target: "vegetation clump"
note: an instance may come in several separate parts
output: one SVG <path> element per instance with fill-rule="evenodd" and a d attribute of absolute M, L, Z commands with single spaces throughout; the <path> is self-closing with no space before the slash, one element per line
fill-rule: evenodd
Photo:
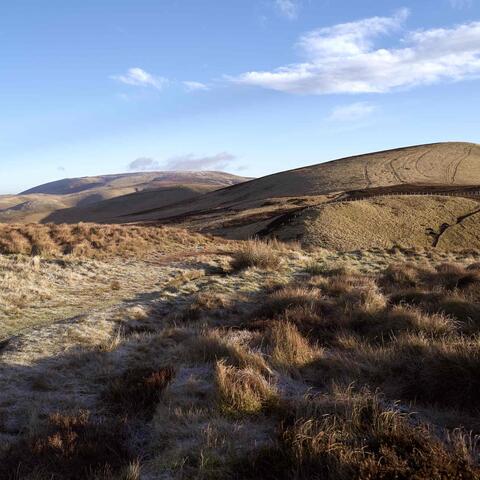
<path fill-rule="evenodd" d="M 235 463 L 232 469 L 231 478 L 241 479 L 301 479 L 314 478 L 332 480 L 353 478 L 361 480 L 374 479 L 424 479 L 429 478 L 448 479 L 459 478 L 470 480 L 477 479 L 480 472 L 473 464 L 473 459 L 467 447 L 467 439 L 457 432 L 446 445 L 424 424 L 415 424 L 409 416 L 383 406 L 380 398 L 367 392 L 356 394 L 348 391 L 338 398 L 338 392 L 327 399 L 310 399 L 307 405 L 297 405 L 280 427 L 277 441 L 273 445 L 255 450 L 247 457 Z"/>
<path fill-rule="evenodd" d="M 175 374 L 173 367 L 168 366 L 156 369 L 139 367 L 129 369 L 118 377 L 111 379 L 103 395 L 104 401 L 112 411 L 118 414 L 151 417 L 153 414 L 156 406 L 160 400 L 164 390 L 173 379 Z"/>
<path fill-rule="evenodd" d="M 103 258 L 111 256 L 132 257 L 142 257 L 157 250 L 168 251 L 173 249 L 192 248 L 202 245 L 206 245 L 210 242 L 208 238 L 179 228 L 120 225 L 101 225 L 85 223 L 77 224 L 0 224 L 0 254 L 19 254 L 36 256 L 57 257 L 68 255 L 75 257 L 98 258 Z"/>
<path fill-rule="evenodd" d="M 273 241 L 269 242 L 264 242 L 257 239 L 246 241 L 236 253 L 235 251 L 231 265 L 233 271 L 239 271 L 254 267 L 262 269 L 269 269 L 274 270 L 280 268 L 282 262 L 281 261 L 279 249 L 277 247 L 277 243 Z"/>
<path fill-rule="evenodd" d="M 215 378 L 218 391 L 220 409 L 224 412 L 231 415 L 248 414 L 258 414 L 264 409 L 273 404 L 276 398 L 276 393 L 272 385 L 257 371 L 251 368 L 238 368 L 226 365 L 224 362 L 218 362 L 216 366 Z"/>
<path fill-rule="evenodd" d="M 120 478 L 130 469 L 129 465 L 135 463 L 135 458 L 127 446 L 127 437 L 124 425 L 118 422 L 94 420 L 87 411 L 82 411 L 72 415 L 57 413 L 51 415 L 46 426 L 41 432 L 10 446 L 0 457 L 0 478 L 7 480 L 21 480 L 26 479 L 43 480 L 58 479 L 81 480 L 112 480 Z"/>

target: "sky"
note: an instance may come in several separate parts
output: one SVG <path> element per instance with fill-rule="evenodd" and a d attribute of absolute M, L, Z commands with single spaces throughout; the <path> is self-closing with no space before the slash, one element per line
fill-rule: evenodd
<path fill-rule="evenodd" d="M 0 193 L 16 193 L 29 187 L 61 178 L 146 170 L 221 170 L 240 175 L 258 176 L 356 154 L 409 145 L 446 141 L 480 142 L 480 0 L 41 0 L 2 0 L 0 8 Z"/>

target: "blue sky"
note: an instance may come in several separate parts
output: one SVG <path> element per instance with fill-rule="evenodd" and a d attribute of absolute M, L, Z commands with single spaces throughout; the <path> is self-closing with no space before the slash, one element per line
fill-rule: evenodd
<path fill-rule="evenodd" d="M 413 144 L 452 140 L 480 142 L 480 0 L 424 0 L 420 1 L 364 0 L 5 0 L 0 8 L 0 193 L 11 193 L 57 178 L 121 172 L 133 169 L 220 169 L 243 175 L 258 176 L 353 154 Z"/>

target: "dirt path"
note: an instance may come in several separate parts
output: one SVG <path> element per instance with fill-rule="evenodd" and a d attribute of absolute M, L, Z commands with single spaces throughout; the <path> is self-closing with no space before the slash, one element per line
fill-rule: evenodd
<path fill-rule="evenodd" d="M 68 262 L 63 267 L 54 260 L 43 260 L 38 271 L 33 268 L 26 257 L 19 265 L 18 260 L 2 257 L 4 270 L 11 270 L 8 278 L 4 279 L 3 285 L 11 284 L 4 292 L 0 292 L 0 352 L 4 346 L 3 342 L 33 329 L 52 324 L 71 321 L 101 309 L 113 307 L 138 296 L 162 289 L 185 269 L 190 270 L 203 258 L 218 256 L 227 256 L 231 250 L 226 242 L 217 248 L 197 248 L 173 254 L 153 254 L 148 259 L 132 260 L 113 259 L 109 262 L 84 260 L 80 261 L 74 260 Z M 22 285 L 19 292 L 17 286 L 18 282 Z"/>

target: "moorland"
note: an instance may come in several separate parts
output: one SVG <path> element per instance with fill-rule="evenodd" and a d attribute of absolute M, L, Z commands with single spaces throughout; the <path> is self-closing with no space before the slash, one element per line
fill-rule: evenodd
<path fill-rule="evenodd" d="M 202 183 L 220 181 L 190 199 L 165 197 L 163 188 L 178 190 L 184 179 L 146 190 L 125 192 L 85 205 L 51 209 L 40 218 L 19 217 L 0 226 L 0 478 L 16 480 L 265 479 L 480 479 L 479 418 L 480 374 L 480 147 L 474 144 L 448 143 L 400 149 L 344 159 L 251 180 L 204 174 Z M 97 195 L 103 180 L 72 179 L 32 190 L 23 195 Z M 86 218 L 81 213 L 85 207 L 103 218 Z M 143 194 L 149 200 L 137 210 Z"/>

